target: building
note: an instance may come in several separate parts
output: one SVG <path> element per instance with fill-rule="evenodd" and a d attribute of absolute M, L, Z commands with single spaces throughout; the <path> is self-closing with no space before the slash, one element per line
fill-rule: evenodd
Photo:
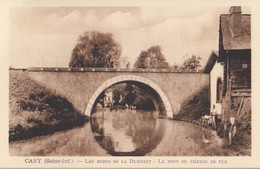
<path fill-rule="evenodd" d="M 235 135 L 239 135 L 244 138 L 241 140 L 250 147 L 251 143 L 251 14 L 242 14 L 241 7 L 239 6 L 234 6 L 229 9 L 229 14 L 220 14 L 219 31 L 219 53 L 212 51 L 204 69 L 204 73 L 210 73 L 210 100 L 211 106 L 215 105 L 218 114 L 221 119 L 221 121 L 224 131 L 228 131 L 229 144 L 231 144 Z"/>
<path fill-rule="evenodd" d="M 210 78 L 210 107 L 212 108 L 214 104 L 219 118 L 221 118 L 222 108 L 222 92 L 223 74 L 223 63 L 217 62 L 218 60 L 218 52 L 214 51 L 212 51 L 206 64 L 203 71 L 204 73 L 208 73 Z"/>
<path fill-rule="evenodd" d="M 248 113 L 246 109 L 250 109 L 251 114 L 251 14 L 242 14 L 241 7 L 239 6 L 234 6 L 229 9 L 229 14 L 224 14 L 220 15 L 219 36 L 219 55 L 218 62 L 223 63 L 223 71 L 222 100 L 222 104 L 225 121 L 229 122 L 231 117 L 232 117 L 239 121 L 239 117 L 244 113 Z"/>

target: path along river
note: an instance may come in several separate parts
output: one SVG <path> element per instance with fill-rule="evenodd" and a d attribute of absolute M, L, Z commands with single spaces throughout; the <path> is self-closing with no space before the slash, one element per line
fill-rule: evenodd
<path fill-rule="evenodd" d="M 84 126 L 44 136 L 36 137 L 32 139 L 13 142 L 10 143 L 10 155 L 21 156 L 105 156 L 109 155 L 130 156 L 140 155 L 155 156 L 215 156 L 219 155 L 223 156 L 230 155 L 235 155 L 234 152 L 223 148 L 223 141 L 217 137 L 216 133 L 211 130 L 206 129 L 188 122 L 157 118 L 156 112 L 146 111 L 140 111 L 124 109 L 117 110 L 101 109 L 92 115 L 91 121 L 86 123 Z"/>

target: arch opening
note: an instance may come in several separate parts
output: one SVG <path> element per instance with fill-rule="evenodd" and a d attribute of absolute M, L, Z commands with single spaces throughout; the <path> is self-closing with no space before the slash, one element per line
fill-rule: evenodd
<path fill-rule="evenodd" d="M 137 110 L 155 111 L 158 112 L 158 116 L 162 117 L 166 117 L 165 110 L 163 103 L 159 95 L 149 86 L 145 84 L 135 81 L 123 81 L 114 84 L 103 91 L 97 98 L 92 107 L 91 113 L 95 112 L 97 108 L 98 109 L 102 107 L 103 108 L 107 108 L 116 109 L 125 108 Z"/>
<path fill-rule="evenodd" d="M 90 116 L 93 112 L 94 111 L 98 101 L 97 99 L 100 97 L 101 93 L 108 89 L 110 88 L 108 87 L 115 85 L 115 84 L 124 83 L 136 85 L 140 87 L 142 89 L 147 93 L 149 93 L 149 95 L 152 101 L 153 101 L 154 107 L 158 112 L 158 116 L 162 117 L 173 118 L 173 114 L 172 110 L 171 105 L 166 95 L 162 89 L 156 84 L 150 80 L 139 76 L 129 75 L 124 75 L 122 76 L 117 76 L 104 82 L 101 86 L 99 86 L 90 99 L 85 110 L 85 115 Z"/>

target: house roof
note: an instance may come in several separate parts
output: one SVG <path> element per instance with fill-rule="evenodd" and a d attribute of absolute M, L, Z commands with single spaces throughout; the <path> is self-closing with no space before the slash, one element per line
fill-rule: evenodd
<path fill-rule="evenodd" d="M 223 45 L 223 49 L 226 50 L 238 50 L 251 49 L 251 15 L 249 14 L 241 14 L 241 27 L 242 33 L 240 37 L 233 37 L 230 23 L 230 19 L 229 14 L 224 14 L 220 15 L 220 35 L 222 34 L 222 38 L 220 37 L 220 40 Z"/>
<path fill-rule="evenodd" d="M 210 72 L 214 66 L 218 58 L 218 52 L 213 50 L 210 55 L 203 70 L 203 73 L 210 73 Z"/>

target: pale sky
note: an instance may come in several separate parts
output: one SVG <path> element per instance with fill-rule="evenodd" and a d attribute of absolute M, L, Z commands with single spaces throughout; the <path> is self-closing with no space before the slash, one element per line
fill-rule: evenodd
<path fill-rule="evenodd" d="M 184 56 L 190 56 L 194 54 L 202 57 L 202 66 L 206 62 L 212 50 L 218 50 L 218 42 L 219 14 L 228 13 L 229 6 L 220 6 L 222 7 L 197 5 L 197 6 L 178 5 L 166 7 L 72 7 L 54 7 L 12 8 L 10 11 L 10 65 L 13 67 L 38 67 L 42 66 L 61 67 L 68 67 L 71 54 L 79 36 L 87 31 L 96 31 L 112 33 L 114 38 L 122 47 L 122 53 L 121 57 L 128 57 L 132 66 L 142 50 L 146 50 L 153 45 L 160 45 L 167 61 L 171 64 L 180 64 L 184 61 Z M 250 8 L 242 8 L 242 13 L 250 13 Z"/>

